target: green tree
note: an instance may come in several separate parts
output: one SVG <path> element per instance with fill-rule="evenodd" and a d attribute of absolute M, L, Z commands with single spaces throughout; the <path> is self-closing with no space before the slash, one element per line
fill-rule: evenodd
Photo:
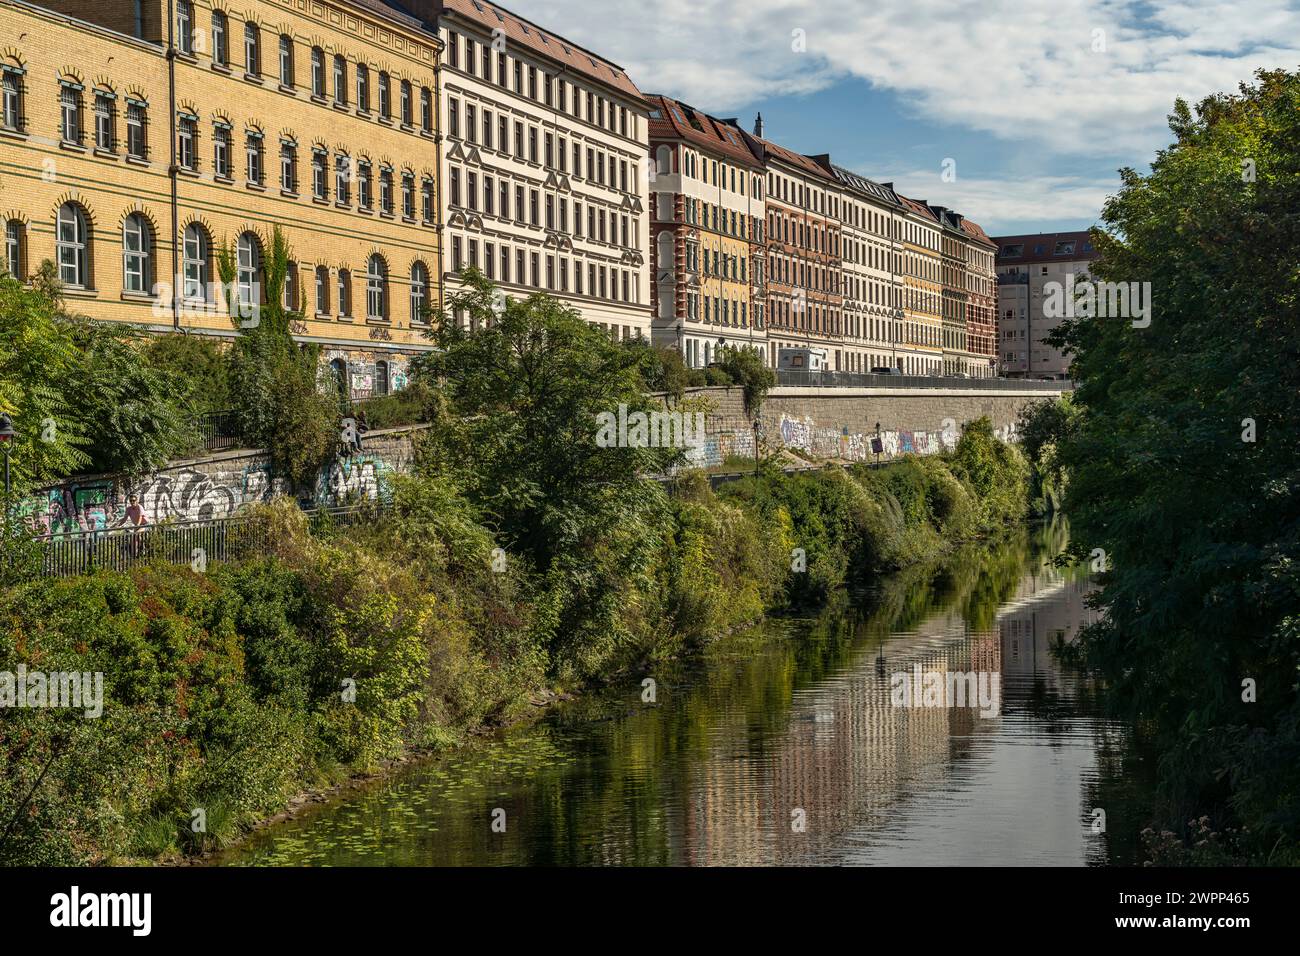
<path fill-rule="evenodd" d="M 1036 515 L 1050 514 L 1059 511 L 1067 482 L 1067 475 L 1058 453 L 1059 446 L 1069 439 L 1078 422 L 1079 412 L 1070 392 L 1055 399 L 1028 404 L 1022 410 L 1017 423 L 1017 430 L 1020 446 L 1030 464 L 1032 472 L 1031 509 Z"/>
<path fill-rule="evenodd" d="M 1086 660 L 1109 677 L 1117 699 L 1153 722 L 1162 754 L 1161 771 L 1175 825 L 1202 808 L 1217 815 L 1232 811 L 1251 825 L 1255 853 L 1295 861 L 1300 820 L 1300 744 L 1296 678 L 1300 657 L 1300 458 L 1294 431 L 1300 415 L 1300 248 L 1300 75 L 1262 71 L 1236 93 L 1209 96 L 1193 110 L 1179 100 L 1169 121 L 1176 140 L 1157 155 L 1148 174 L 1123 169 L 1121 190 L 1103 208 L 1104 229 L 1093 232 L 1101 258 L 1091 271 L 1104 281 L 1149 282 L 1154 306 L 1148 328 L 1120 319 L 1076 319 L 1063 323 L 1055 342 L 1072 353 L 1079 421 L 1057 451 L 1071 478 L 1065 498 L 1076 554 L 1104 550 L 1110 569 L 1101 579 L 1106 622 L 1089 631 Z M 1245 680 L 1255 681 L 1254 703 L 1243 701 Z"/>
<path fill-rule="evenodd" d="M 443 399 L 420 454 L 421 470 L 449 478 L 481 514 L 501 542 L 509 562 L 518 562 L 537 575 L 538 609 L 533 621 L 534 642 L 548 651 L 553 674 L 578 678 L 594 675 L 632 639 L 625 610 L 628 590 L 644 583 L 666 522 L 666 496 L 657 483 L 643 479 L 679 459 L 679 449 L 599 440 L 610 416 L 663 410 L 643 395 L 637 355 L 618 345 L 553 298 L 539 293 L 522 300 L 498 299 L 492 284 L 472 268 L 463 274 L 464 289 L 451 297 L 447 313 L 432 334 L 439 350 L 413 361 L 413 378 L 434 384 Z"/>
<path fill-rule="evenodd" d="M 194 334 L 163 334 L 149 337 L 143 349 L 145 360 L 155 369 L 176 373 L 186 389 L 191 403 L 198 411 L 224 411 L 230 409 L 232 400 L 229 387 L 229 360 L 225 348 L 215 339 Z"/>
<path fill-rule="evenodd" d="M 298 347 L 290 333 L 290 323 L 296 315 L 282 305 L 285 278 L 291 252 L 279 227 L 274 228 L 263 263 L 264 286 L 252 317 L 242 316 L 231 302 L 231 320 L 240 333 L 231 349 L 228 379 L 234 410 L 241 434 L 249 444 L 267 449 L 278 472 L 296 484 L 310 483 L 336 448 L 340 436 L 337 389 L 331 377 L 321 372 L 317 347 Z M 219 252 L 219 271 L 228 287 L 236 276 L 233 254 L 228 246 Z"/>
<path fill-rule="evenodd" d="M 0 278 L 0 410 L 10 416 L 19 435 L 11 450 L 11 473 L 16 491 L 38 482 L 55 480 L 90 465 L 91 458 L 85 447 L 91 442 L 81 419 L 62 388 L 78 365 L 78 351 L 68 324 L 62 318 L 62 305 L 51 265 L 46 263 L 29 287 L 6 275 Z"/>
<path fill-rule="evenodd" d="M 776 372 L 765 364 L 758 349 L 747 346 L 737 348 L 728 346 L 718 350 L 718 364 L 734 383 L 740 385 L 743 390 L 745 408 L 752 416 L 757 414 L 767 393 L 776 383 Z"/>
<path fill-rule="evenodd" d="M 141 475 L 156 469 L 193 448 L 197 442 L 185 381 L 175 372 L 159 369 L 141 358 L 141 350 L 148 333 L 83 321 L 73 323 L 73 337 L 78 347 L 78 363 L 62 389 L 72 407 L 84 421 L 89 441 L 86 446 L 92 471 Z"/>
<path fill-rule="evenodd" d="M 463 290 L 450 297 L 447 316 L 464 315 L 468 322 L 441 321 L 432 336 L 439 349 L 413 362 L 415 377 L 437 383 L 447 402 L 431 433 L 427 459 L 453 475 L 475 504 L 495 519 L 515 550 L 525 552 L 543 572 L 557 555 L 576 547 L 585 537 L 603 533 L 618 513 L 637 513 L 650 491 L 642 476 L 661 471 L 679 456 L 675 448 L 600 446 L 601 415 L 662 410 L 642 395 L 636 355 L 622 348 L 554 298 L 539 294 L 523 300 L 507 299 L 496 314 L 493 284 L 475 270 L 466 270 Z"/>

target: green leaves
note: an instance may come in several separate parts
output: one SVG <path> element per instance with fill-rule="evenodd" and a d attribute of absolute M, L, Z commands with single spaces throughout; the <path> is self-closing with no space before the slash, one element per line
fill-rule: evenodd
<path fill-rule="evenodd" d="M 1149 329 L 1132 329 L 1127 322 L 1079 319 L 1063 323 L 1056 342 L 1075 353 L 1076 409 L 1042 410 L 1025 428 L 1026 447 L 1048 479 L 1069 474 L 1065 498 L 1076 553 L 1102 547 L 1112 560 L 1100 597 L 1110 622 L 1090 633 L 1089 661 L 1111 679 L 1118 700 L 1154 719 L 1164 753 L 1164 783 L 1176 802 L 1223 811 L 1230 803 L 1263 841 L 1300 836 L 1300 781 L 1293 758 L 1297 700 L 1293 682 L 1300 646 L 1274 637 L 1296 611 L 1295 558 L 1300 552 L 1300 464 L 1295 436 L 1300 413 L 1300 122 L 1300 75 L 1260 71 L 1256 84 L 1205 99 L 1193 110 L 1179 101 L 1170 120 L 1178 141 L 1158 155 L 1147 176 L 1126 170 L 1121 191 L 1108 201 L 1094 242 L 1103 256 L 1092 272 L 1106 281 L 1151 281 L 1155 314 Z M 1239 684 L 1246 676 L 1260 681 L 1257 703 L 1242 703 Z M 1234 791 L 1229 796 L 1213 779 L 1213 768 L 1228 768 Z"/>

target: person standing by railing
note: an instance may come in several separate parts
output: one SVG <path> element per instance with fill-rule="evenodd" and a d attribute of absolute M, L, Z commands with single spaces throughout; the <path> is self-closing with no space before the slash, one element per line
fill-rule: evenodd
<path fill-rule="evenodd" d="M 128 500 L 128 504 L 125 510 L 124 518 L 130 530 L 131 540 L 131 550 L 133 555 L 138 555 L 142 549 L 143 539 L 140 533 L 149 522 L 137 494 L 130 494 Z"/>

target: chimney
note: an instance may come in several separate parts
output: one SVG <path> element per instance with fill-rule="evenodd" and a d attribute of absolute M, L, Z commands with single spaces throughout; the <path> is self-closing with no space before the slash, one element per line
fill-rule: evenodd
<path fill-rule="evenodd" d="M 764 126 L 761 114 L 761 112 L 756 114 L 756 119 L 754 127 L 754 135 L 760 138 L 764 137 Z"/>

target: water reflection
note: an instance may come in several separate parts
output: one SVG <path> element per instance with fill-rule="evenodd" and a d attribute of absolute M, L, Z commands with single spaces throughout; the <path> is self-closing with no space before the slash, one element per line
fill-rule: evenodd
<path fill-rule="evenodd" d="M 1137 821 L 1119 805 L 1107 806 L 1106 833 L 1092 833 L 1093 811 L 1114 761 L 1102 758 L 1125 743 L 1124 729 L 1099 715 L 1089 688 L 1057 666 L 1050 650 L 1090 620 L 1085 575 L 1052 565 L 1067 532 L 1059 526 L 1025 532 L 995 547 L 968 548 L 938 567 L 911 569 L 862 594 L 845 596 L 813 618 L 776 620 L 709 646 L 698 659 L 657 669 L 658 703 L 642 704 L 639 687 L 571 704 L 536 726 L 406 773 L 370 790 L 260 834 L 222 862 L 309 865 L 604 864 L 618 865 L 1061 864 L 1128 862 Z M 890 700 L 894 674 L 973 672 L 999 677 L 1000 714 L 984 718 L 977 707 L 899 707 Z M 506 832 L 492 831 L 492 813 L 505 811 Z"/>

